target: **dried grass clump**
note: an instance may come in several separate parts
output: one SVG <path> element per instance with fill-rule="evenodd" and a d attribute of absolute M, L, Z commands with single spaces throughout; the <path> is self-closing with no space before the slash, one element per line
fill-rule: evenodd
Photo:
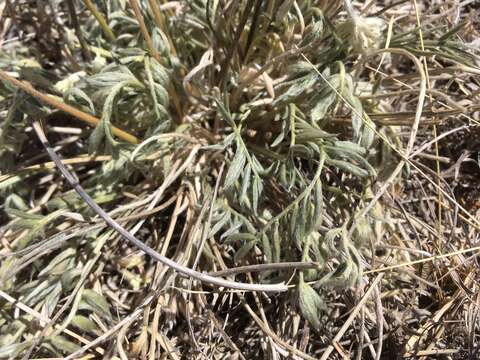
<path fill-rule="evenodd" d="M 443 356 L 453 358 L 478 358 L 477 282 L 478 176 L 478 145 L 474 141 L 479 119 L 479 59 L 477 10 L 469 3 L 414 1 L 379 2 L 264 0 L 229 1 L 50 0 L 45 7 L 32 0 L 8 0 L 0 6 L 0 114 L 1 263 L 0 268 L 0 358 L 161 358 L 276 359 L 379 358 Z"/>

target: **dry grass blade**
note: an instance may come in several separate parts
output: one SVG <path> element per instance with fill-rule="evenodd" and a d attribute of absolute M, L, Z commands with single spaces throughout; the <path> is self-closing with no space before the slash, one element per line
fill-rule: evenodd
<path fill-rule="evenodd" d="M 47 104 L 57 109 L 68 113 L 92 126 L 96 126 L 99 124 L 100 120 L 89 114 L 81 111 L 67 104 L 61 102 L 36 90 L 27 81 L 20 81 L 9 75 L 4 71 L 0 69 L 0 78 L 23 90 L 34 97 Z M 122 130 L 112 126 L 112 132 L 120 138 L 133 144 L 140 142 L 136 137 Z"/>

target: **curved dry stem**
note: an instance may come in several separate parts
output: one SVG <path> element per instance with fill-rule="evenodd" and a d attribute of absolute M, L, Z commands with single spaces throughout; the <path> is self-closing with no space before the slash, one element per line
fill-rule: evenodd
<path fill-rule="evenodd" d="M 110 217 L 85 191 L 71 172 L 65 166 L 53 148 L 51 147 L 39 122 L 35 121 L 33 126 L 39 138 L 50 157 L 55 163 L 68 182 L 92 210 L 97 214 L 113 229 L 138 248 L 150 256 L 155 260 L 184 275 L 195 279 L 199 281 L 218 286 L 247 291 L 281 292 L 289 289 L 284 283 L 276 284 L 251 284 L 243 283 L 222 279 L 203 273 L 194 270 L 177 263 L 154 250 L 135 237 L 127 230 Z"/>

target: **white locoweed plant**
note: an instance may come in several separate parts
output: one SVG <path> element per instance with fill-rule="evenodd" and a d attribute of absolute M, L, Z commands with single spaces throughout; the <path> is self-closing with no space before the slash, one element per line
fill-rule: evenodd
<path fill-rule="evenodd" d="M 390 90 L 388 80 L 378 80 L 368 63 L 372 54 L 386 46 L 387 32 L 391 31 L 390 47 L 404 49 L 417 56 L 434 53 L 437 61 L 452 61 L 472 67 L 473 55 L 454 38 L 460 28 L 445 32 L 434 28 L 425 32 L 426 41 L 422 50 L 413 30 L 387 29 L 382 13 L 366 17 L 348 1 L 238 1 L 194 0 L 169 2 L 108 0 L 104 1 L 53 0 L 53 8 L 24 7 L 25 15 L 9 23 L 0 58 L 1 79 L 0 86 L 0 154 L 1 238 L 0 288 L 35 312 L 19 314 L 12 303 L 2 305 L 0 316 L 0 358 L 26 358 L 35 351 L 52 358 L 81 350 L 82 342 L 64 334 L 70 328 L 89 338 L 98 337 L 143 306 L 143 322 L 137 318 L 124 324 L 112 353 L 124 354 L 124 338 L 128 338 L 131 357 L 154 355 L 158 340 L 165 351 L 178 345 L 188 356 L 195 351 L 182 336 L 169 343 L 164 334 L 187 333 L 187 326 L 199 326 L 197 315 L 205 315 L 213 307 L 232 303 L 232 299 L 217 302 L 216 287 L 196 282 L 191 295 L 188 281 L 126 243 L 104 223 L 66 183 L 41 146 L 32 128 L 32 121 L 42 120 L 49 141 L 75 173 L 81 186 L 109 215 L 155 251 L 199 272 L 213 272 L 230 268 L 294 263 L 291 267 L 273 267 L 268 270 L 236 275 L 236 281 L 271 284 L 283 282 L 291 286 L 289 293 L 269 296 L 267 311 L 291 324 L 297 310 L 317 332 L 324 328 L 333 296 L 362 283 L 363 270 L 374 255 L 374 247 L 397 229 L 397 219 L 381 201 L 365 212 L 379 187 L 400 160 L 393 148 L 401 150 L 404 143 L 400 126 L 410 126 L 406 119 L 382 115 L 410 105 L 413 92 L 384 101 L 380 95 Z M 28 14 L 48 32 L 29 37 Z M 37 313 L 43 315 L 39 332 L 26 326 Z M 259 346 L 248 353 L 251 358 L 261 358 Z M 295 269 L 297 262 L 314 263 L 310 268 Z M 381 70 L 387 73 L 393 64 L 388 58 Z M 391 182 L 395 183 L 409 173 L 409 167 Z M 246 296 L 238 301 L 248 305 L 253 300 Z M 24 88 L 7 76 L 24 81 Z M 37 92 L 25 89 L 27 81 Z M 57 322 L 44 327 L 52 318 Z"/>

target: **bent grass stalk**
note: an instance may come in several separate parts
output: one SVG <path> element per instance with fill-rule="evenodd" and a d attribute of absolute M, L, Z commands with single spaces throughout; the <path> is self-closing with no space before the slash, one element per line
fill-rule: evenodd
<path fill-rule="evenodd" d="M 132 235 L 128 231 L 109 216 L 85 191 L 74 176 L 65 166 L 55 151 L 50 145 L 40 124 L 38 121 L 34 121 L 33 125 L 38 137 L 49 155 L 68 182 L 91 209 L 98 215 L 113 229 L 134 245 L 157 261 L 188 277 L 207 283 L 223 287 L 248 291 L 279 292 L 287 291 L 288 287 L 284 284 L 253 284 L 243 283 L 221 279 L 207 274 L 198 272 L 194 270 L 179 264 L 172 260 L 160 254 Z"/>

